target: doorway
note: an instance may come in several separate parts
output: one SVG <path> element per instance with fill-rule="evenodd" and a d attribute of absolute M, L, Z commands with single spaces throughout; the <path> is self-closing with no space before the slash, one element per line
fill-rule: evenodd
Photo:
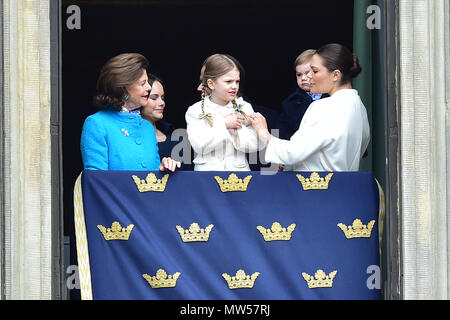
<path fill-rule="evenodd" d="M 159 1 L 63 0 L 61 25 L 62 49 L 62 123 L 64 232 L 67 257 L 65 265 L 66 277 L 71 275 L 69 267 L 76 265 L 72 191 L 76 179 L 82 170 L 82 164 L 79 146 L 82 126 L 85 118 L 96 111 L 92 103 L 97 79 L 101 67 L 110 58 L 123 52 L 138 52 L 147 57 L 150 63 L 149 70 L 160 77 L 165 83 L 166 104 L 164 119 L 180 128 L 185 128 L 184 115 L 188 107 L 201 98 L 196 90 L 201 66 L 206 57 L 214 53 L 227 53 L 238 59 L 245 69 L 245 77 L 242 82 L 243 92 L 252 104 L 260 105 L 277 113 L 281 111 L 281 101 L 297 88 L 293 65 L 299 53 L 310 48 L 317 48 L 326 43 L 337 42 L 353 49 L 353 0 L 324 0 L 270 1 L 230 0 L 208 1 L 204 0 L 188 1 L 165 0 Z M 67 298 L 80 299 L 79 290 L 72 286 Z"/>

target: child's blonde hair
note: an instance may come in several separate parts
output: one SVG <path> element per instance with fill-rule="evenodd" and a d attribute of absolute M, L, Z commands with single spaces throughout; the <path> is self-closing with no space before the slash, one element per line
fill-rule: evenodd
<path fill-rule="evenodd" d="M 299 65 L 309 62 L 314 54 L 316 53 L 316 50 L 314 49 L 310 49 L 303 51 L 295 60 L 294 65 L 294 69 Z"/>
<path fill-rule="evenodd" d="M 208 80 L 212 80 L 215 81 L 216 79 L 234 69 L 236 69 L 240 72 L 243 70 L 242 65 L 233 57 L 227 54 L 213 54 L 207 58 L 204 62 L 202 66 L 202 85 L 201 106 L 203 114 L 205 114 L 204 109 L 204 99 L 211 92 L 208 92 Z M 236 99 L 233 99 L 232 103 L 236 111 L 240 112 L 247 121 L 249 117 L 239 107 L 236 102 Z"/>

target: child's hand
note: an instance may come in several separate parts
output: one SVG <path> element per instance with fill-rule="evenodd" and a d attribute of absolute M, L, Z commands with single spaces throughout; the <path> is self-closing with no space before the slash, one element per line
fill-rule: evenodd
<path fill-rule="evenodd" d="M 244 119 L 242 115 L 238 114 L 229 114 L 225 116 L 224 117 L 225 124 L 227 129 L 240 129 L 242 126 L 242 122 Z"/>

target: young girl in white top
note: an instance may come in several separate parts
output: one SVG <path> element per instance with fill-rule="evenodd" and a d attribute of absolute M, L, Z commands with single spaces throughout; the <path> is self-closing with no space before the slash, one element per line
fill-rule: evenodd
<path fill-rule="evenodd" d="M 202 81 L 202 100 L 189 107 L 186 113 L 187 131 L 189 140 L 195 153 L 194 164 L 194 170 L 199 171 L 246 171 L 250 170 L 245 154 L 258 151 L 258 140 L 248 118 L 254 113 L 252 106 L 241 98 L 238 98 L 241 66 L 235 58 L 224 54 L 214 54 L 206 59 L 202 67 L 203 72 Z"/>
<path fill-rule="evenodd" d="M 258 113 L 253 116 L 252 124 L 259 137 L 267 143 L 265 161 L 293 165 L 293 171 L 358 171 L 361 158 L 369 144 L 370 136 L 370 130 L 366 110 L 356 90 L 352 88 L 351 80 L 358 75 L 361 71 L 357 56 L 340 44 L 330 44 L 322 47 L 313 56 L 310 64 L 312 72 L 308 75 L 311 79 L 311 93 L 327 93 L 330 97 L 315 101 L 309 107 L 305 113 L 298 130 L 289 140 L 284 140 L 271 136 L 268 132 L 264 117 Z"/>

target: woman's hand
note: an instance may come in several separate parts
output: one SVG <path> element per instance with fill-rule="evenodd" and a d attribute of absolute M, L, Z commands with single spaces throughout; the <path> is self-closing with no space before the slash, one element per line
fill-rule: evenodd
<path fill-rule="evenodd" d="M 244 118 L 242 115 L 238 114 L 232 114 L 234 113 L 224 116 L 224 121 L 227 129 L 239 129 L 242 127 L 242 123 L 244 119 Z"/>
<path fill-rule="evenodd" d="M 173 172 L 177 169 L 175 168 L 180 168 L 181 166 L 181 162 L 173 160 L 172 158 L 168 157 L 164 157 L 161 162 L 159 169 L 161 171 L 165 171 L 169 170 Z"/>
<path fill-rule="evenodd" d="M 271 137 L 270 133 L 269 133 L 266 120 L 264 116 L 258 112 L 257 113 L 253 113 L 249 118 L 250 118 L 251 124 L 256 134 L 260 140 L 266 144 L 270 141 Z"/>

